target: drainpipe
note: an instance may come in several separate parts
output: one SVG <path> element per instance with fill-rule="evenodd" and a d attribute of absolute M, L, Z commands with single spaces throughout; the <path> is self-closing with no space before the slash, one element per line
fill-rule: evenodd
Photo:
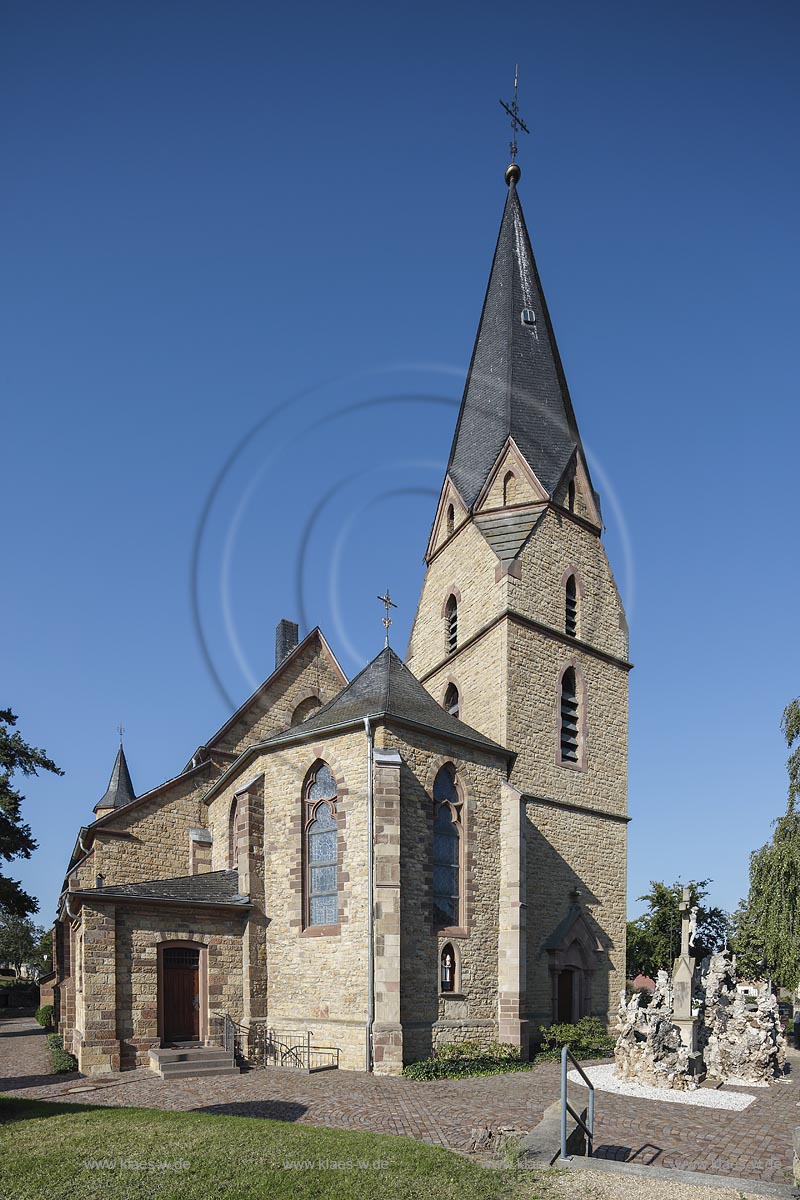
<path fill-rule="evenodd" d="M 373 733 L 369 717 L 364 717 L 364 724 L 368 745 L 367 808 L 368 850 L 368 974 L 367 978 L 368 996 L 368 1012 L 366 1030 L 366 1071 L 370 1071 L 372 1067 L 372 1040 L 374 1017 L 374 860 L 373 774 Z"/>

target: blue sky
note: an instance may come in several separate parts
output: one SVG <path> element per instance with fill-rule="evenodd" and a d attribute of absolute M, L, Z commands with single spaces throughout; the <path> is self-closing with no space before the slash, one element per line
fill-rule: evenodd
<path fill-rule="evenodd" d="M 67 774 L 29 782 L 25 810 L 42 848 L 8 871 L 38 896 L 49 921 L 74 835 L 107 785 L 120 720 L 137 792 L 174 775 L 252 687 L 272 669 L 274 624 L 285 615 L 323 626 L 349 674 L 380 649 L 382 631 L 375 595 L 388 585 L 398 602 L 394 644 L 404 648 L 422 576 L 422 559 L 504 202 L 508 133 L 497 97 L 508 97 L 519 60 L 521 107 L 533 134 L 521 140 L 521 195 L 584 440 L 603 494 L 609 552 L 631 616 L 630 911 L 650 880 L 711 876 L 715 902 L 731 909 L 746 890 L 748 852 L 766 839 L 787 793 L 779 714 L 800 688 L 798 640 L 797 380 L 798 10 L 792 3 L 608 3 L 283 6 L 195 3 L 6 5 L 2 18 L 3 187 L 0 191 L 2 435 L 6 546 L 0 707 L 11 704 L 26 738 L 47 748 Z M 214 672 L 202 655 L 192 608 L 193 589 Z"/>

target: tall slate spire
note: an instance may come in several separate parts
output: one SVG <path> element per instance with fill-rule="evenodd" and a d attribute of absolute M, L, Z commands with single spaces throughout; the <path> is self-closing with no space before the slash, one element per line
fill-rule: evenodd
<path fill-rule="evenodd" d="M 98 813 L 115 808 L 119 808 L 131 802 L 136 798 L 122 744 L 120 743 L 119 749 L 106 793 L 94 807 L 94 811 Z"/>
<path fill-rule="evenodd" d="M 448 465 L 448 472 L 467 508 L 471 511 L 506 441 L 510 436 L 551 498 L 577 449 L 582 447 L 573 408 L 516 187 L 520 169 L 513 163 L 506 173 L 508 191 L 485 299 Z"/>

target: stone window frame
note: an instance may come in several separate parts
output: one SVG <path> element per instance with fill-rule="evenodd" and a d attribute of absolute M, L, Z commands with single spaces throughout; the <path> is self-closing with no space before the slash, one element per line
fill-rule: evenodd
<path fill-rule="evenodd" d="M 577 565 L 569 562 L 562 574 L 559 583 L 562 602 L 562 615 L 564 619 L 564 628 L 566 636 L 573 636 L 580 641 L 582 637 L 583 611 L 584 603 L 586 593 L 581 573 Z M 576 631 L 574 635 L 566 634 L 566 587 L 570 577 L 574 577 L 576 588 L 576 603 L 577 607 L 576 620 Z"/>
<path fill-rule="evenodd" d="M 209 1009 L 208 944 L 191 936 L 186 938 L 171 936 L 157 943 L 157 973 L 156 978 L 157 1000 L 157 1034 L 159 1047 L 164 1045 L 165 1037 L 164 991 L 165 993 L 163 958 L 165 949 L 195 949 L 199 950 L 198 971 L 199 1022 L 198 1040 L 201 1045 L 207 1041 L 209 1034 Z"/>
<path fill-rule="evenodd" d="M 439 938 L 437 961 L 437 988 L 439 997 L 446 999 L 464 999 L 462 988 L 461 952 L 458 941 L 450 936 Z M 442 960 L 445 952 L 449 948 L 453 953 L 453 988 L 448 991 L 442 989 Z"/>
<path fill-rule="evenodd" d="M 227 856 L 227 869 L 234 870 L 238 868 L 239 846 L 239 813 L 241 792 L 233 795 L 228 811 L 228 820 L 227 827 L 228 833 Z"/>
<path fill-rule="evenodd" d="M 308 691 L 294 706 L 290 715 L 289 724 L 289 728 L 294 728 L 308 718 L 322 706 L 323 702 L 318 688 L 313 688 Z M 300 708 L 312 700 L 316 701 L 316 706 L 298 719 L 297 714 Z"/>
<path fill-rule="evenodd" d="M 459 636 L 458 625 L 462 599 L 460 590 L 453 584 L 448 588 L 442 604 L 441 612 L 443 624 L 444 648 L 446 657 L 451 657 L 457 653 L 459 648 Z M 451 599 L 455 604 L 456 634 L 454 643 L 451 647 L 450 634 L 450 620 L 449 607 Z"/>
<path fill-rule="evenodd" d="M 561 768 L 576 772 L 585 772 L 588 768 L 588 755 L 587 714 L 588 710 L 586 681 L 578 660 L 573 657 L 563 664 L 558 675 L 554 706 L 554 740 L 555 764 Z M 574 671 L 578 704 L 578 713 L 577 762 L 563 760 L 561 752 L 561 702 L 563 677 L 570 668 Z"/>
<path fill-rule="evenodd" d="M 303 777 L 299 825 L 300 841 L 300 868 L 299 872 L 301 916 L 300 923 L 300 935 L 306 937 L 333 936 L 340 935 L 342 926 L 347 920 L 344 909 L 344 884 L 350 880 L 344 869 L 346 845 L 346 816 L 339 802 L 349 794 L 341 774 L 324 747 L 320 747 Z M 310 925 L 309 920 L 309 889 L 308 831 L 316 810 L 323 802 L 332 808 L 337 828 L 337 923 L 333 925 Z M 319 769 L 323 765 L 327 766 L 336 784 L 336 798 L 310 802 L 307 794 Z"/>
<path fill-rule="evenodd" d="M 465 783 L 457 761 L 451 756 L 436 757 L 430 765 L 425 790 L 430 802 L 429 806 L 428 869 L 426 873 L 431 917 L 431 932 L 441 941 L 468 937 L 473 898 L 472 859 L 470 836 L 470 813 L 472 806 L 471 792 Z M 434 801 L 433 794 L 434 784 L 440 770 L 447 765 L 453 768 L 456 791 L 459 796 L 459 809 L 457 825 L 459 832 L 459 923 L 452 926 L 440 926 L 433 918 L 433 833 L 437 806 L 441 803 L 446 803 L 452 808 L 450 802 Z M 440 948 L 437 958 L 437 974 L 440 968 Z"/>
<path fill-rule="evenodd" d="M 502 483 L 502 494 L 503 506 L 506 507 L 517 503 L 516 495 L 517 491 L 517 478 L 516 473 L 509 468 L 504 475 Z"/>

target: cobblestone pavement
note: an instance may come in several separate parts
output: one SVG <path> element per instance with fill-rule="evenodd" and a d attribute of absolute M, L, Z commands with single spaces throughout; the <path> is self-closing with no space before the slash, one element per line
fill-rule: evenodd
<path fill-rule="evenodd" d="M 311 1075 L 275 1070 L 252 1070 L 241 1075 L 167 1082 L 146 1069 L 115 1076 L 55 1076 L 47 1073 L 47 1054 L 43 1033 L 29 1017 L 0 1020 L 0 1093 L 38 1099 L 225 1113 L 403 1135 L 462 1151 L 476 1127 L 531 1129 L 559 1094 L 560 1076 L 558 1064 L 539 1064 L 529 1073 L 425 1083 L 399 1078 L 380 1078 L 353 1072 L 333 1071 Z M 757 1098 L 744 1112 L 682 1106 L 665 1102 L 643 1101 L 605 1092 L 596 1092 L 596 1154 L 600 1157 L 780 1183 L 791 1182 L 792 1127 L 800 1122 L 799 1090 L 794 1081 L 800 1074 L 800 1053 L 788 1051 L 793 1074 L 765 1089 L 746 1089 Z M 586 1091 L 570 1084 L 573 1106 L 585 1103 Z"/>

